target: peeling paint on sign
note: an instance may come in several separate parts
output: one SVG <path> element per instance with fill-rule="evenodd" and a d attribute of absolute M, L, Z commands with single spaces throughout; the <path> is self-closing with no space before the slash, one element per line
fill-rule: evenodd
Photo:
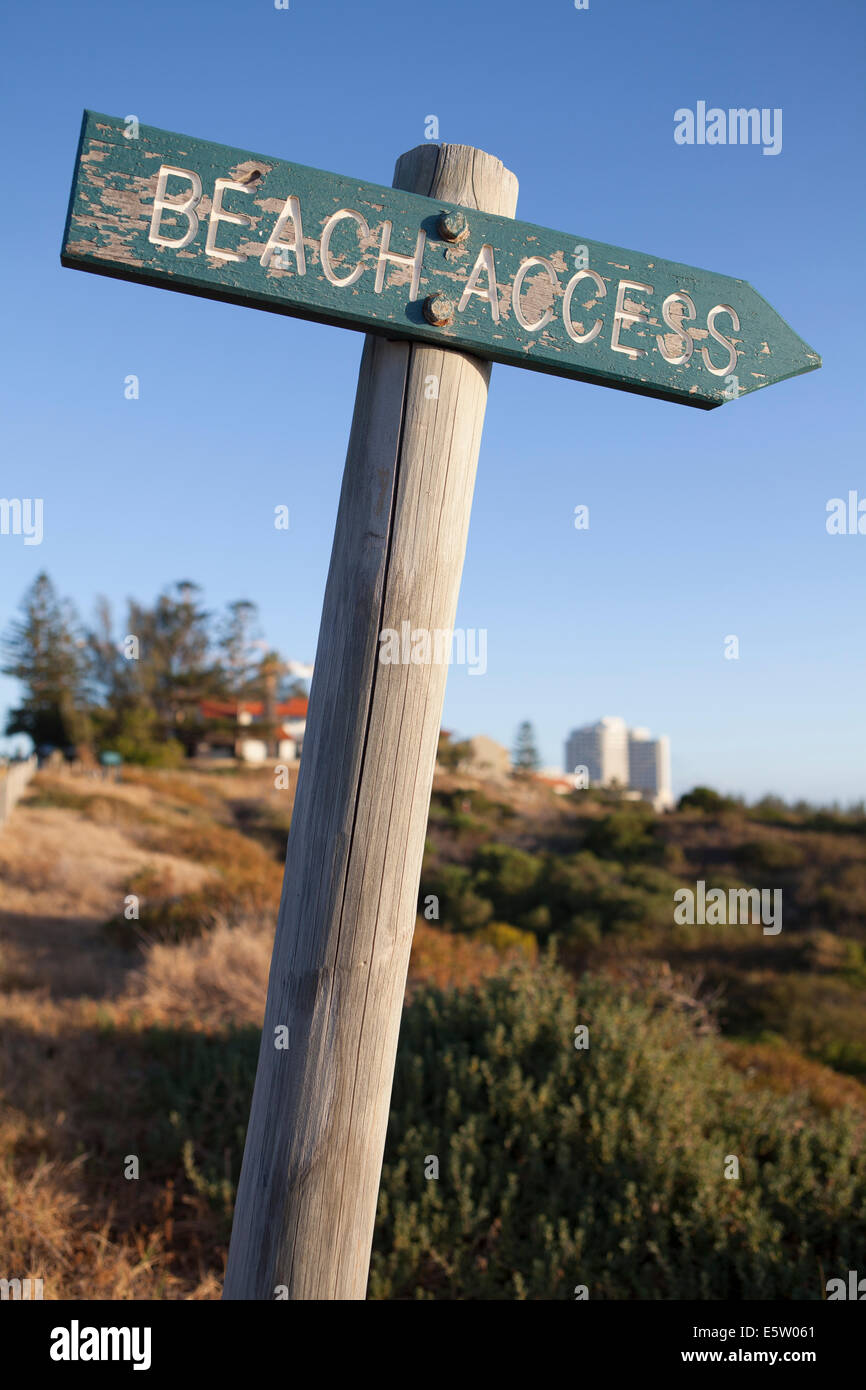
<path fill-rule="evenodd" d="M 67 266 L 346 327 L 436 343 L 498 361 L 708 409 L 821 365 L 821 360 L 747 282 L 548 229 L 145 126 L 135 140 L 126 138 L 124 120 L 85 111 L 61 260 Z M 468 229 L 458 243 L 442 237 L 442 214 L 462 211 Z M 454 313 L 441 325 L 429 321 L 423 306 L 435 295 L 453 301 Z M 572 269 L 575 245 L 587 252 L 582 268 Z"/>

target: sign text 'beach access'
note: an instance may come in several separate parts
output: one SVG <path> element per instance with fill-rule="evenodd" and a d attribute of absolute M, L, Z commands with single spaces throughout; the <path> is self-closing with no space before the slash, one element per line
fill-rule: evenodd
<path fill-rule="evenodd" d="M 565 233 L 152 128 L 85 112 L 62 254 L 63 265 L 328 323 L 465 350 L 481 357 L 709 409 L 751 391 L 820 366 L 820 359 L 747 282 Z"/>

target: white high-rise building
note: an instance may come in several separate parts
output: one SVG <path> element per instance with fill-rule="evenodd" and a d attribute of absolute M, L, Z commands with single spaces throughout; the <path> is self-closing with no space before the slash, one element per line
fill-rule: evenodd
<path fill-rule="evenodd" d="M 565 772 L 578 780 L 576 784 L 609 787 L 615 784 L 631 791 L 650 801 L 658 811 L 674 805 L 671 787 L 670 746 L 668 737 L 652 738 L 646 728 L 629 729 L 621 718 L 608 716 L 572 731 L 565 743 Z"/>
<path fill-rule="evenodd" d="M 629 731 L 628 742 L 629 784 L 631 788 L 638 791 L 658 809 L 665 809 L 673 805 L 671 786 L 670 753 L 669 739 L 664 735 L 653 739 L 646 728 L 636 728 Z"/>
<path fill-rule="evenodd" d="M 604 717 L 595 723 L 573 730 L 565 743 L 565 764 L 567 773 L 581 777 L 579 770 L 586 767 L 589 785 L 610 786 L 615 782 L 624 788 L 628 786 L 629 778 L 628 730 L 624 720 L 618 717 Z"/>

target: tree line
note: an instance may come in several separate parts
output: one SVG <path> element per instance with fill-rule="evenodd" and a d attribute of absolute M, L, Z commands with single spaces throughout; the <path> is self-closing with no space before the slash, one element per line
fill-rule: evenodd
<path fill-rule="evenodd" d="M 108 599 L 98 598 L 92 623 L 84 623 L 72 602 L 61 596 L 49 576 L 42 571 L 24 595 L 17 614 L 2 637 L 2 673 L 21 682 L 21 703 L 9 712 L 4 733 L 29 735 L 37 749 L 53 747 L 85 753 L 116 751 L 129 761 L 170 764 L 191 753 L 205 730 L 199 708 L 204 700 L 272 702 L 306 692 L 303 684 L 292 680 L 284 659 L 263 640 L 256 604 L 244 598 L 229 603 L 220 613 L 205 608 L 201 586 L 185 579 L 164 587 L 151 605 L 129 598 L 120 630 Z"/>

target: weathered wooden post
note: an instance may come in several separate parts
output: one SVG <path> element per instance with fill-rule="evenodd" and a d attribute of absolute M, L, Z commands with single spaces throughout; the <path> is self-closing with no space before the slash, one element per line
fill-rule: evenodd
<path fill-rule="evenodd" d="M 362 1299 L 365 1294 L 402 1002 L 413 931 L 429 801 L 447 672 L 445 665 L 382 664 L 379 634 L 406 622 L 429 631 L 453 628 L 491 365 L 461 352 L 370 337 L 365 344 L 324 605 L 269 985 L 267 1009 L 225 1282 L 225 1298 L 268 1299 L 284 1284 L 290 1299 Z M 462 146 L 420 147 L 400 158 L 393 183 L 398 187 L 510 217 L 515 211 L 518 181 L 492 156 Z M 280 1026 L 288 1027 L 288 1049 L 275 1047 Z"/>
<path fill-rule="evenodd" d="M 820 359 L 746 282 L 514 220 L 517 180 L 488 154 L 461 146 L 422 146 L 402 157 L 390 189 L 86 111 L 61 258 L 70 267 L 373 332 L 365 344 L 325 600 L 270 979 L 265 1023 L 228 1263 L 225 1298 L 363 1298 L 447 665 L 441 659 L 380 663 L 380 634 L 451 632 L 456 608 L 491 361 L 501 361 L 709 410 L 820 365 Z"/>

